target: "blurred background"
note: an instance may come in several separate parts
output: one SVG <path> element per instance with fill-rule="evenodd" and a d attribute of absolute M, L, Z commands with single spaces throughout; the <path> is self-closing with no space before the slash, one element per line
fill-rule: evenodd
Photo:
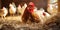
<path fill-rule="evenodd" d="M 5 7 L 7 7 L 8 8 L 10 3 L 14 2 L 16 5 L 17 7 L 19 3 L 20 5 L 21 3 L 21 6 L 25 3 L 29 4 L 27 3 L 32 2 L 34 2 L 36 6 L 37 8 L 38 6 L 38 9 L 42 8 L 46 9 L 44 10 L 47 11 L 47 0 L 0 0 L 0 8 Z"/>

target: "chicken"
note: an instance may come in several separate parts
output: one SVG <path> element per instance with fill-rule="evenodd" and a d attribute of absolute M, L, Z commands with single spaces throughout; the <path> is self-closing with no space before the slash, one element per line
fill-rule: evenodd
<path fill-rule="evenodd" d="M 0 16 L 3 18 L 5 18 L 8 13 L 8 11 L 4 6 L 0 11 Z"/>
<path fill-rule="evenodd" d="M 37 11 L 37 7 L 36 8 L 35 6 L 34 11 Z"/>
<path fill-rule="evenodd" d="M 12 2 L 13 7 L 16 8 L 16 6 L 14 2 Z"/>
<path fill-rule="evenodd" d="M 49 0 L 49 3 L 55 3 L 59 0 Z"/>
<path fill-rule="evenodd" d="M 57 9 L 58 6 L 51 4 L 49 4 L 49 6 L 47 10 L 51 15 L 56 15 L 58 8 Z"/>
<path fill-rule="evenodd" d="M 42 25 L 46 20 L 47 19 L 50 17 L 50 14 L 46 13 L 48 12 L 45 12 L 43 8 L 39 8 L 41 9 L 34 12 L 39 16 L 39 17 L 41 20 Z"/>
<path fill-rule="evenodd" d="M 18 4 L 17 10 L 17 14 L 21 14 L 22 10 L 20 9 L 22 9 L 20 4 L 19 6 Z"/>
<path fill-rule="evenodd" d="M 26 2 L 24 5 L 24 8 L 28 7 L 27 6 Z"/>
<path fill-rule="evenodd" d="M 28 20 L 32 22 L 36 22 L 37 23 L 41 21 L 39 20 L 37 14 L 34 13 L 34 8 L 35 6 L 33 2 L 30 2 L 24 12 L 22 18 L 22 22 L 26 23 Z"/>
<path fill-rule="evenodd" d="M 9 8 L 10 6 L 9 11 L 10 15 L 14 15 L 16 12 L 16 8 L 11 4 L 9 4 Z"/>
<path fill-rule="evenodd" d="M 22 9 L 21 14 L 23 14 L 27 6 L 26 2 L 23 7 L 22 5 Z"/>
<path fill-rule="evenodd" d="M 52 15 L 56 15 L 58 10 L 58 2 L 57 4 L 58 0 L 49 0 L 48 5 L 47 11 Z"/>

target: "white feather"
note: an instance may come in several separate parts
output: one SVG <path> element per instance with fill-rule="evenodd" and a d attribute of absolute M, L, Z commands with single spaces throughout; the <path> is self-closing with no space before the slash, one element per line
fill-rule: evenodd
<path fill-rule="evenodd" d="M 21 13 L 22 12 L 21 8 L 22 9 L 20 5 L 18 5 L 17 10 L 18 13 Z"/>
<path fill-rule="evenodd" d="M 36 11 L 36 13 L 39 17 L 41 21 L 42 25 L 46 20 L 46 18 L 47 20 L 49 16 L 50 18 L 50 14 L 47 13 L 47 11 L 46 13 L 42 7 L 41 9 Z M 47 14 L 44 16 L 43 13 Z"/>
<path fill-rule="evenodd" d="M 1 17 L 5 17 L 8 13 L 8 11 L 4 6 L 0 11 L 0 15 Z"/>
<path fill-rule="evenodd" d="M 3 6 L 4 13 L 4 17 L 8 14 L 8 10 L 4 7 Z"/>
<path fill-rule="evenodd" d="M 22 5 L 22 14 L 23 14 L 27 6 L 26 2 L 23 7 Z"/>
<path fill-rule="evenodd" d="M 13 8 L 15 7 L 11 4 L 9 5 L 10 9 L 9 7 L 9 13 L 11 14 L 15 14 L 16 12 L 16 8 Z"/>

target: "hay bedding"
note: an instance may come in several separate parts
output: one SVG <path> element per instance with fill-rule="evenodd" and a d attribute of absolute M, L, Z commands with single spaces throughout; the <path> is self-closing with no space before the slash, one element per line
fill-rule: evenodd
<path fill-rule="evenodd" d="M 28 23 L 24 24 L 19 21 L 19 17 L 21 16 L 15 16 L 16 17 L 14 19 L 10 19 L 8 18 L 13 18 L 14 16 L 12 17 L 6 17 L 5 19 L 1 19 L 0 17 L 0 30 L 60 30 L 60 14 L 59 13 L 50 19 L 47 19 L 50 21 L 46 21 L 45 24 L 41 25 L 43 24 L 37 23 Z M 6 18 L 7 18 L 7 19 L 6 20 Z M 17 19 L 16 20 L 16 18 L 17 18 Z"/>

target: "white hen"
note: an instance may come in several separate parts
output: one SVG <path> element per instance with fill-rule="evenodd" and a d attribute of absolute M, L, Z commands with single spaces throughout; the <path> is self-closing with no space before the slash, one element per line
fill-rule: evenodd
<path fill-rule="evenodd" d="M 0 11 L 1 11 L 0 14 L 1 17 L 5 17 L 8 13 L 8 11 L 4 6 Z"/>
<path fill-rule="evenodd" d="M 23 14 L 25 9 L 27 6 L 26 2 L 23 7 L 22 5 L 22 13 L 20 14 Z"/>
<path fill-rule="evenodd" d="M 47 11 L 46 13 L 42 7 L 41 9 L 36 11 L 36 14 L 40 17 L 42 25 L 46 20 L 46 18 L 47 20 L 49 16 L 50 18 L 50 14 L 47 13 Z"/>
<path fill-rule="evenodd" d="M 34 11 L 37 11 L 37 7 L 34 7 Z"/>
<path fill-rule="evenodd" d="M 19 6 L 18 4 L 17 10 L 17 14 L 21 14 L 22 10 L 20 9 L 22 9 L 20 4 Z"/>
<path fill-rule="evenodd" d="M 58 2 L 57 4 L 58 0 L 49 0 L 48 5 L 47 11 L 52 15 L 56 15 L 58 10 Z"/>
<path fill-rule="evenodd" d="M 48 6 L 47 10 L 51 15 L 56 15 L 58 9 L 56 5 L 53 4 L 49 4 L 49 8 Z"/>
<path fill-rule="evenodd" d="M 14 15 L 16 12 L 16 8 L 11 4 L 8 6 L 10 7 L 9 10 L 10 15 Z"/>

